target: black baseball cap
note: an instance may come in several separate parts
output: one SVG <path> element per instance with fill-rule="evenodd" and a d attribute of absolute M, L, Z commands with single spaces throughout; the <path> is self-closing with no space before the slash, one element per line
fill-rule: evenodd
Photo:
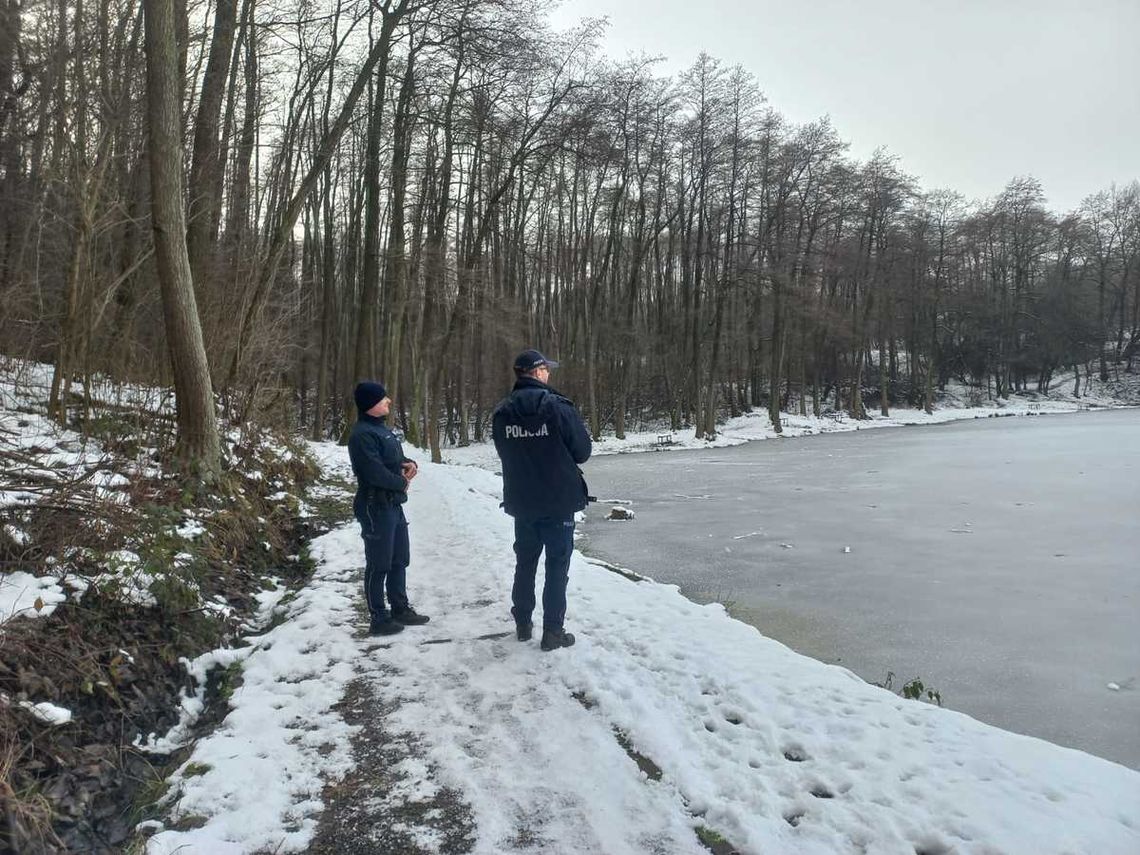
<path fill-rule="evenodd" d="M 519 374 L 523 374 L 541 366 L 545 366 L 551 369 L 559 367 L 559 362 L 547 358 L 539 351 L 532 349 L 528 349 L 519 354 L 514 361 L 514 371 Z"/>

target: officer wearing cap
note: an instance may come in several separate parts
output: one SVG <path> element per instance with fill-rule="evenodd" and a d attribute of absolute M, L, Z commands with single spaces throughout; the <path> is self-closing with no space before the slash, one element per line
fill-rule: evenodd
<path fill-rule="evenodd" d="M 409 603 L 406 591 L 406 571 L 410 558 L 408 526 L 402 507 L 407 498 L 407 488 L 418 473 L 418 465 L 404 455 L 399 438 L 383 422 L 390 409 L 391 401 L 382 383 L 367 381 L 358 384 L 353 391 L 359 417 L 350 435 L 348 448 L 353 471 L 358 481 L 358 487 L 354 500 L 354 513 L 361 526 L 366 561 L 364 591 L 371 618 L 370 633 L 374 635 L 390 635 L 402 631 L 406 625 L 426 624 L 429 618 L 416 612 Z"/>
<path fill-rule="evenodd" d="M 510 395 L 497 406 L 493 416 L 492 435 L 503 469 L 503 508 L 514 518 L 516 563 L 511 608 L 519 641 L 528 641 L 532 634 L 532 614 L 536 604 L 535 583 L 539 557 L 545 549 L 545 576 L 543 592 L 543 632 L 540 647 L 547 651 L 573 645 L 575 637 L 564 629 L 569 564 L 573 549 L 574 514 L 587 506 L 587 488 L 578 465 L 587 461 L 593 449 L 590 436 L 573 402 L 548 385 L 550 370 L 559 365 L 536 350 L 525 350 L 514 361 L 516 380 Z"/>

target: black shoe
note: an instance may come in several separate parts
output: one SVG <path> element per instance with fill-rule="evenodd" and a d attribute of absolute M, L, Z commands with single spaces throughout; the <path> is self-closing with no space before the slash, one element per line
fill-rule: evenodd
<path fill-rule="evenodd" d="M 560 630 L 544 629 L 540 646 L 543 651 L 551 651 L 560 648 L 572 646 L 575 642 L 575 638 L 573 634 Z"/>
<path fill-rule="evenodd" d="M 529 621 L 525 623 L 518 621 L 514 607 L 511 607 L 511 616 L 516 619 L 516 629 L 517 639 L 521 642 L 529 641 L 532 637 L 532 629 L 533 625 Z"/>
<path fill-rule="evenodd" d="M 410 606 L 399 610 L 392 609 L 392 620 L 405 626 L 422 625 L 430 621 L 430 617 L 418 613 Z"/>
<path fill-rule="evenodd" d="M 404 627 L 402 624 L 390 619 L 383 620 L 373 620 L 370 624 L 369 634 L 373 636 L 382 636 L 393 635 L 403 631 Z"/>

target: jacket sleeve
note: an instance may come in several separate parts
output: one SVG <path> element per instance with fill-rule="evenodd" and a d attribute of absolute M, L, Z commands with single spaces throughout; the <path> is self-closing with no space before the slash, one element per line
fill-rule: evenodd
<path fill-rule="evenodd" d="M 588 431 L 583 420 L 574 405 L 567 400 L 562 400 L 560 404 L 561 431 L 564 441 L 576 464 L 584 464 L 592 454 L 592 442 Z"/>
<path fill-rule="evenodd" d="M 406 479 L 388 469 L 383 463 L 377 438 L 367 433 L 358 433 L 350 437 L 350 451 L 362 481 L 371 487 L 392 491 L 403 492 L 408 487 Z"/>
<path fill-rule="evenodd" d="M 492 422 L 492 439 L 498 456 L 502 459 L 505 450 L 504 443 L 504 429 L 505 417 L 501 403 L 493 413 Z"/>

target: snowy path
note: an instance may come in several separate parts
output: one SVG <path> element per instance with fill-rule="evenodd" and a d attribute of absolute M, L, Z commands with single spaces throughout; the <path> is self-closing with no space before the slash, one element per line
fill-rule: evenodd
<path fill-rule="evenodd" d="M 241 691 L 223 731 L 198 745 L 191 759 L 212 765 L 209 773 L 185 781 L 198 794 L 188 810 L 207 819 L 200 829 L 159 834 L 149 852 L 250 852 L 260 847 L 302 850 L 314 832 L 321 774 L 334 781 L 347 771 L 345 748 L 354 730 L 327 709 L 352 678 L 362 678 L 384 705 L 384 729 L 414 742 L 421 755 L 402 761 L 405 783 L 388 797 L 424 801 L 445 787 L 458 793 L 473 819 L 472 852 L 705 853 L 694 829 L 705 825 L 745 853 L 1092 853 L 1118 855 L 1140 852 L 1140 773 L 1098 758 L 983 725 L 966 716 L 897 697 L 837 668 L 798 655 L 712 606 L 694 605 L 670 586 L 632 581 L 576 554 L 571 572 L 568 626 L 580 639 L 574 648 L 549 654 L 514 639 L 508 609 L 511 568 L 510 523 L 498 508 L 499 479 L 483 469 L 425 464 L 408 506 L 414 552 L 408 587 L 416 606 L 434 620 L 381 643 L 355 635 L 345 613 L 362 558 L 354 525 L 320 538 L 313 550 L 322 563 L 307 599 L 299 597 L 292 619 L 269 633 L 246 661 L 246 686 L 273 686 L 273 673 L 294 673 L 294 684 L 276 680 L 278 699 Z M 229 774 L 261 782 L 257 798 L 241 802 L 241 788 L 223 785 Z M 441 851 L 430 823 L 409 831 L 422 851 Z M 293 728 L 296 745 L 265 751 L 273 727 Z M 241 746 L 243 738 L 266 756 L 253 773 Z M 343 449 L 326 448 L 328 463 L 343 467 Z M 280 702 L 286 713 L 267 713 Z"/>
<path fill-rule="evenodd" d="M 433 623 L 395 636 L 383 656 L 400 674 L 385 680 L 384 691 L 396 693 L 401 702 L 388 721 L 396 730 L 421 733 L 430 747 L 428 759 L 442 770 L 441 783 L 461 790 L 477 817 L 477 851 L 498 852 L 536 847 L 542 851 L 628 853 L 701 851 L 675 792 L 669 787 L 647 786 L 612 734 L 571 695 L 583 683 L 576 657 L 542 654 L 535 641 L 525 645 L 517 642 L 502 594 L 509 586 L 509 523 L 499 510 L 495 482 L 483 471 L 467 470 L 463 479 L 448 479 L 432 487 L 431 502 L 409 502 L 414 553 L 409 588 L 417 607 L 433 614 Z M 584 633 L 592 632 L 591 623 L 579 622 Z"/>

